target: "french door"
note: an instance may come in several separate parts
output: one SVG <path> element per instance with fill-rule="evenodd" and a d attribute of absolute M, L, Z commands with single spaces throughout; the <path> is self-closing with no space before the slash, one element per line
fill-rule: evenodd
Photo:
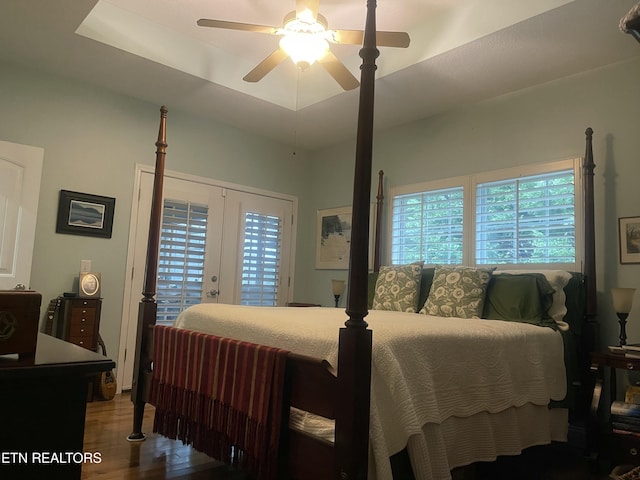
<path fill-rule="evenodd" d="M 162 221 L 159 255 L 156 299 L 158 310 L 157 323 L 171 325 L 179 313 L 190 305 L 206 302 L 272 306 L 285 305 L 288 300 L 290 287 L 294 203 L 291 199 L 216 185 L 189 178 L 182 178 L 166 175 L 164 182 Z M 131 287 L 125 295 L 125 300 L 119 360 L 118 383 L 124 389 L 130 388 L 133 371 L 138 305 L 142 295 L 153 182 L 153 174 L 143 170 L 140 175 L 139 202 L 132 214 L 132 228 L 129 252 L 132 266 Z"/>

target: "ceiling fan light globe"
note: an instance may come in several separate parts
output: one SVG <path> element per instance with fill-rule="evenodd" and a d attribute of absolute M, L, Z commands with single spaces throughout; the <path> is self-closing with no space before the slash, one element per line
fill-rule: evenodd
<path fill-rule="evenodd" d="M 280 46 L 291 58 L 296 65 L 303 70 L 311 65 L 325 54 L 330 47 L 324 36 L 306 33 L 287 33 L 280 39 Z"/>

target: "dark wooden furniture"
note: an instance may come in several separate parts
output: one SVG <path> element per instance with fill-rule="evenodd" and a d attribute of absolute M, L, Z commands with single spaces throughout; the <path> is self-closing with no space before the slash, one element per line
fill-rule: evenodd
<path fill-rule="evenodd" d="M 35 352 L 38 330 L 41 301 L 41 293 L 30 291 L 10 290 L 12 291 L 0 291 L 0 355 L 17 354 L 22 358 L 34 357 Z"/>
<path fill-rule="evenodd" d="M 606 416 L 609 412 L 603 411 L 602 398 L 602 389 L 607 387 L 607 381 L 610 403 L 617 399 L 617 376 L 618 370 L 635 371 L 640 371 L 640 358 L 627 357 L 623 354 L 604 351 L 591 353 L 592 369 L 596 376 L 592 406 L 593 424 L 595 429 L 601 423 L 597 417 L 599 411 Z M 640 465 L 640 436 L 613 432 L 609 422 L 604 425 L 604 429 L 596 439 L 599 443 L 598 453 L 605 456 L 602 460 L 613 465 L 623 464 Z"/>
<path fill-rule="evenodd" d="M 97 352 L 102 299 L 94 299 L 71 297 L 66 297 L 61 300 L 58 337 L 66 341 Z"/>
<path fill-rule="evenodd" d="M 115 367 L 115 363 L 104 356 L 45 334 L 39 333 L 35 357 L 28 359 L 19 359 L 15 356 L 0 356 L 0 411 L 2 415 L 0 434 L 0 452 L 17 452 L 10 462 L 0 462 L 0 478 L 16 480 L 42 478 L 80 479 L 83 461 L 100 461 L 100 452 L 83 452 L 83 443 L 88 383 L 95 375 Z"/>
<path fill-rule="evenodd" d="M 375 40 L 375 1 L 368 1 L 364 42 L 360 55 L 362 59 L 360 96 L 354 182 L 349 275 L 346 313 L 349 317 L 339 334 L 338 372 L 337 377 L 323 360 L 291 355 L 287 366 L 290 375 L 291 405 L 335 420 L 335 445 L 304 444 L 301 440 L 291 438 L 287 460 L 292 478 L 315 478 L 366 479 L 368 471 L 369 425 L 372 333 L 365 320 L 368 310 L 369 215 L 371 195 L 374 86 L 377 51 Z M 133 428 L 129 441 L 139 441 L 145 438 L 141 430 L 145 404 L 149 398 L 153 358 L 153 330 L 157 309 L 155 298 L 164 171 L 166 151 L 166 108 L 162 106 L 156 149 L 155 173 L 143 296 L 139 309 L 132 395 L 134 410 Z M 596 313 L 593 174 L 592 131 L 589 127 L 586 133 L 586 151 L 584 163 L 584 224 L 585 246 L 583 262 L 587 294 L 585 321 L 592 322 Z M 584 380 L 590 379 L 588 354 L 590 347 L 578 362 L 586 364 Z M 322 466 L 324 471 L 308 471 L 311 458 Z M 381 249 L 377 240 L 375 248 L 377 254 Z M 584 410 L 588 413 L 588 401 Z"/>

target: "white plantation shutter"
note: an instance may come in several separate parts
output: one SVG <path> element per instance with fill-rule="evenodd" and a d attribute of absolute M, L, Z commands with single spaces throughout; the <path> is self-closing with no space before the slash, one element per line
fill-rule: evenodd
<path fill-rule="evenodd" d="M 162 221 L 156 300 L 158 308 L 156 324 L 171 325 L 181 311 L 190 306 L 201 303 L 203 284 L 203 279 L 208 212 L 208 206 L 189 202 L 165 199 Z"/>
<path fill-rule="evenodd" d="M 450 188 L 395 196 L 393 200 L 392 237 L 392 264 L 403 264 L 422 261 L 428 264 L 461 264 L 463 260 L 463 225 L 464 191 L 463 187 Z"/>
<path fill-rule="evenodd" d="M 476 192 L 476 264 L 572 263 L 576 260 L 574 170 L 563 170 L 550 173 L 478 184 Z"/>
<path fill-rule="evenodd" d="M 280 279 L 280 271 L 282 220 L 277 216 L 249 212 L 245 213 L 245 227 L 242 258 L 241 296 L 240 303 L 246 305 L 276 306 L 278 290 Z"/>

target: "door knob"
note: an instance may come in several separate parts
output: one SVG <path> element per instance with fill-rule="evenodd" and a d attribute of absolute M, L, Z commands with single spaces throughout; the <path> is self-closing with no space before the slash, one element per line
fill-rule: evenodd
<path fill-rule="evenodd" d="M 207 291 L 207 296 L 210 297 L 216 297 L 219 293 L 219 291 L 215 289 L 213 289 L 208 292 Z"/>

